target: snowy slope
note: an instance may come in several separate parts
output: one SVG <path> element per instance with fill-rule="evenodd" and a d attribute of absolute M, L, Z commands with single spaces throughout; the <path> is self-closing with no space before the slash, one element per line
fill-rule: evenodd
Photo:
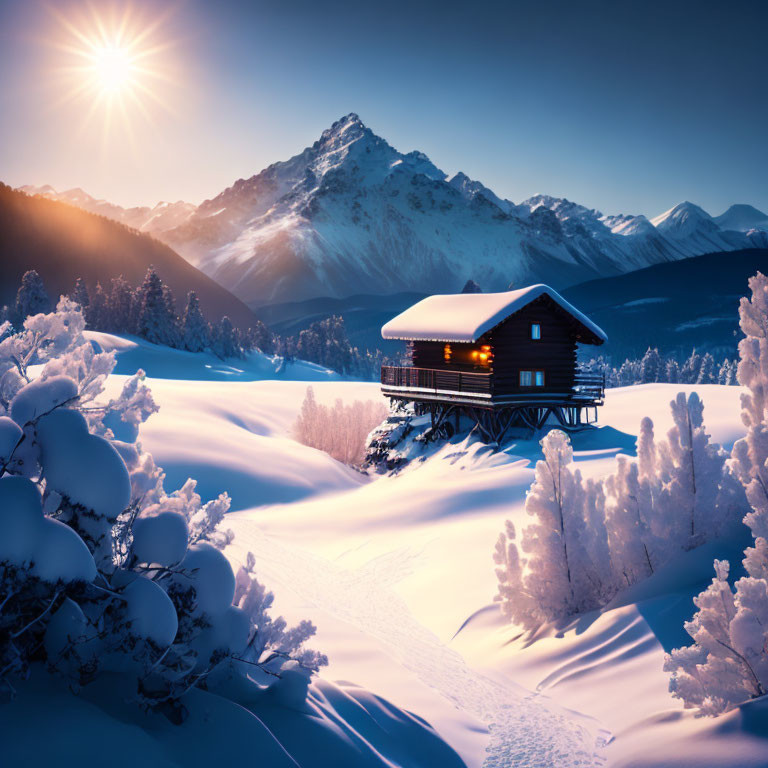
<path fill-rule="evenodd" d="M 399 476 L 368 478 L 341 466 L 324 454 L 295 444 L 290 435 L 307 383 L 279 381 L 186 381 L 166 379 L 150 382 L 161 411 L 143 427 L 142 442 L 168 470 L 172 485 L 189 475 L 201 477 L 204 494 L 230 488 L 236 502 L 227 522 L 237 536 L 227 555 L 236 563 L 253 550 L 261 576 L 276 591 L 277 603 L 289 620 L 310 615 L 318 626 L 317 646 L 329 654 L 331 664 L 323 678 L 357 684 L 426 719 L 469 766 L 576 766 L 662 764 L 699 740 L 713 756 L 737 749 L 741 765 L 758 765 L 756 744 L 732 714 L 724 721 L 701 721 L 688 717 L 668 695 L 660 661 L 667 640 L 654 616 L 669 616 L 668 629 L 692 611 L 690 595 L 696 586 L 673 575 L 664 587 L 569 630 L 563 638 L 545 637 L 528 648 L 519 647 L 489 604 L 496 588 L 491 553 L 504 520 L 524 521 L 524 498 L 540 448 L 534 440 L 518 440 L 496 455 L 475 440 L 462 437 L 426 453 Z M 668 403 L 678 389 L 691 390 L 693 386 L 651 385 L 609 391 L 598 429 L 575 436 L 576 458 L 584 474 L 607 474 L 618 451 L 631 452 L 640 417 L 651 415 L 660 434 L 670 426 Z M 705 422 L 714 439 L 728 447 L 744 432 L 739 417 L 738 387 L 697 387 L 705 404 Z M 380 397 L 376 384 L 331 381 L 312 383 L 320 403 Z M 655 762 L 644 763 L 649 738 L 655 740 Z M 633 684 L 632 701 L 625 704 L 627 680 Z M 708 568 L 712 552 L 699 558 Z"/>
<path fill-rule="evenodd" d="M 266 355 L 257 350 L 251 352 L 243 359 L 222 360 L 211 353 L 193 353 L 151 343 L 138 337 L 118 336 L 102 332 L 86 331 L 84 335 L 103 351 L 115 351 L 117 358 L 116 373 L 130 375 L 141 367 L 151 378 L 209 381 L 257 381 L 267 379 L 275 379 L 297 381 L 334 381 L 342 378 L 339 374 L 316 364 L 299 360 L 288 361 L 276 355 Z"/>

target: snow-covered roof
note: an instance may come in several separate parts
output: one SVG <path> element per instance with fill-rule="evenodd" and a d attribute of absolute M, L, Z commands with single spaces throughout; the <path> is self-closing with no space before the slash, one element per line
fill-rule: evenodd
<path fill-rule="evenodd" d="M 474 342 L 508 317 L 543 295 L 547 296 L 602 341 L 607 341 L 607 336 L 603 330 L 569 303 L 553 289 L 543 284 L 536 284 L 520 289 L 499 293 L 455 294 L 430 296 L 420 301 L 385 324 L 381 330 L 382 338 L 424 341 Z"/>

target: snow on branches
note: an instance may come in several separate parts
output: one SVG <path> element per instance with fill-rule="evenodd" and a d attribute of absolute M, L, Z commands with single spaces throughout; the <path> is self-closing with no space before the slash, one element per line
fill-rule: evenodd
<path fill-rule="evenodd" d="M 718 446 L 711 443 L 703 425 L 703 404 L 694 392 L 687 399 L 682 392 L 670 404 L 675 423 L 664 441 L 656 442 L 651 419 L 643 418 L 637 445 L 637 459 L 619 455 L 613 473 L 603 480 L 583 479 L 575 467 L 569 439 L 562 431 L 552 430 L 541 442 L 544 458 L 537 463 L 535 480 L 526 498 L 526 512 L 535 519 L 518 538 L 511 522 L 499 537 L 494 555 L 498 584 L 498 600 L 506 617 L 527 629 L 605 605 L 620 591 L 651 575 L 680 552 L 701 545 L 744 514 L 744 496 L 727 463 L 727 454 Z"/>
<path fill-rule="evenodd" d="M 768 691 L 768 327 L 768 278 L 760 272 L 748 281 L 752 296 L 740 299 L 740 326 L 746 337 L 739 344 L 740 361 L 738 368 L 739 383 L 749 390 L 741 396 L 742 420 L 747 430 L 746 436 L 735 443 L 729 462 L 734 475 L 741 482 L 751 509 L 743 519 L 755 538 L 753 545 L 745 550 L 743 563 L 747 576 L 738 579 L 732 587 L 728 581 L 729 563 L 715 560 L 716 576 L 711 585 L 694 600 L 698 611 L 684 627 L 695 643 L 691 646 L 673 650 L 666 658 L 665 670 L 671 674 L 670 691 L 688 707 L 698 707 L 703 714 L 716 715 Z"/>
<path fill-rule="evenodd" d="M 221 551 L 233 538 L 220 524 L 231 503 L 226 493 L 204 504 L 191 479 L 179 490 L 167 494 L 162 471 L 136 441 L 140 424 L 157 410 L 141 371 L 126 380 L 118 397 L 104 398 L 104 385 L 116 362 L 112 353 L 97 353 L 83 336 L 84 320 L 79 306 L 63 297 L 54 313 L 29 316 L 17 334 L 6 324 L 0 328 L 0 689 L 13 693 L 15 681 L 26 676 L 31 662 L 42 660 L 76 687 L 87 684 L 102 672 L 115 672 L 135 678 L 138 704 L 161 711 L 177 722 L 183 715 L 182 695 L 195 685 L 218 690 L 230 679 L 261 668 L 266 683 L 286 685 L 289 691 L 306 690 L 309 674 L 327 662 L 325 657 L 305 648 L 304 642 L 315 633 L 312 624 L 304 621 L 292 629 L 270 615 L 272 596 L 255 580 L 253 557 L 237 578 Z M 304 687 L 295 688 L 296 667 L 303 669 Z"/>
<path fill-rule="evenodd" d="M 300 443 L 325 452 L 340 462 L 353 466 L 360 466 L 364 462 L 369 433 L 388 417 L 388 411 L 384 405 L 372 400 L 362 401 L 356 400 L 348 404 L 343 403 L 341 399 L 337 399 L 332 408 L 316 402 L 313 389 L 310 385 L 307 389 L 300 413 L 293 427 L 294 436 Z"/>

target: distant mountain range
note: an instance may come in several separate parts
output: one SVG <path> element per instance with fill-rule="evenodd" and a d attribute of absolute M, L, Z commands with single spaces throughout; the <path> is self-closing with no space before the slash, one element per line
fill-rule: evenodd
<path fill-rule="evenodd" d="M 255 319 L 250 309 L 223 287 L 197 269 L 166 245 L 153 238 L 103 216 L 98 216 L 70 205 L 43 197 L 32 197 L 0 183 L 0 305 L 12 303 L 24 272 L 33 268 L 41 275 L 49 295 L 53 300 L 72 291 L 76 278 L 82 277 L 92 290 L 98 281 L 108 288 L 110 279 L 121 275 L 134 286 L 140 284 L 149 266 L 153 265 L 161 278 L 173 290 L 179 312 L 183 312 L 187 291 L 197 291 L 202 311 L 211 320 L 218 320 L 225 314 L 238 326 L 251 327 Z"/>
<path fill-rule="evenodd" d="M 324 297 L 345 297 L 362 294 L 457 292 L 470 277 L 490 291 L 540 281 L 562 288 L 585 280 L 619 274 L 706 253 L 768 246 L 768 216 L 749 205 L 735 205 L 716 219 L 688 201 L 651 220 L 639 215 L 609 216 L 561 198 L 539 195 L 515 205 L 461 172 L 450 178 L 420 152 L 400 153 L 351 114 L 334 123 L 315 143 L 289 160 L 273 164 L 253 177 L 242 179 L 198 207 L 181 202 L 148 208 L 122 209 L 73 189 L 60 195 L 49 188 L 41 188 L 42 195 L 61 199 L 153 233 L 252 307 Z"/>
<path fill-rule="evenodd" d="M 768 249 L 748 249 L 707 254 L 655 265 L 626 274 L 593 280 L 563 289 L 565 298 L 584 311 L 608 333 L 609 340 L 602 348 L 583 348 L 585 355 L 607 354 L 618 365 L 627 357 L 641 356 L 650 345 L 662 351 L 688 357 L 692 348 L 711 352 L 718 358 L 736 356 L 738 340 L 743 337 L 738 327 L 738 309 L 740 297 L 748 294 L 748 279 L 758 271 L 768 274 Z M 402 355 L 404 343 L 382 340 L 380 330 L 382 325 L 422 298 L 426 294 L 400 293 L 385 296 L 361 295 L 340 299 L 326 298 L 272 305 L 256 311 L 258 316 L 280 333 L 295 334 L 311 324 L 332 314 L 343 316 L 351 342 L 362 348 L 378 348 L 393 357 Z"/>
<path fill-rule="evenodd" d="M 607 332 L 609 340 L 605 347 L 590 352 L 607 353 L 619 364 L 625 357 L 640 356 L 650 346 L 659 348 L 662 353 L 673 352 L 688 356 L 692 348 L 713 353 L 717 358 L 737 356 L 737 343 L 743 336 L 739 328 L 739 298 L 749 294 L 748 279 L 758 271 L 768 274 L 768 249 L 747 249 L 743 250 L 707 254 L 671 263 L 658 264 L 629 274 L 594 280 L 565 289 L 563 296 L 585 312 Z"/>
<path fill-rule="evenodd" d="M 18 189 L 30 195 L 36 195 L 70 204 L 99 215 L 105 216 L 142 232 L 155 233 L 166 231 L 179 226 L 189 219 L 196 210 L 196 205 L 180 201 L 174 203 L 160 202 L 153 207 L 137 207 L 125 208 L 101 199 L 94 198 L 79 187 L 59 192 L 49 185 L 40 186 L 26 185 Z"/>

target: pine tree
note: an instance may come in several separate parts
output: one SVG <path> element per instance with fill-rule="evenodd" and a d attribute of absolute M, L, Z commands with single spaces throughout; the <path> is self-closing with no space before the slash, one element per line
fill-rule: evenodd
<path fill-rule="evenodd" d="M 141 300 L 137 328 L 138 335 L 155 344 L 171 345 L 175 338 L 175 314 L 171 313 L 168 292 L 164 290 L 164 285 L 154 269 L 150 267 L 147 272 L 143 283 L 140 289 Z"/>
<path fill-rule="evenodd" d="M 256 320 L 255 324 L 248 330 L 248 344 L 250 348 L 256 348 L 266 354 L 273 354 L 275 351 L 275 340 L 274 335 L 270 329 L 261 320 Z"/>
<path fill-rule="evenodd" d="M 676 360 L 671 358 L 666 362 L 665 375 L 665 381 L 669 383 L 680 383 L 680 368 Z"/>
<path fill-rule="evenodd" d="M 651 349 L 650 346 L 641 361 L 640 366 L 640 383 L 653 383 L 659 381 L 662 368 L 662 362 L 657 348 Z"/>
<path fill-rule="evenodd" d="M 97 283 L 95 288 L 89 299 L 89 304 L 84 314 L 88 327 L 94 330 L 111 330 L 108 320 L 108 312 L 107 308 L 108 304 L 105 294 L 100 283 Z"/>
<path fill-rule="evenodd" d="M 77 278 L 73 292 L 71 296 L 72 300 L 80 306 L 84 315 L 90 303 L 90 299 L 86 284 L 82 278 Z"/>
<path fill-rule="evenodd" d="M 692 383 L 690 384 L 697 383 L 702 361 L 701 357 L 694 348 L 691 354 L 682 367 L 680 374 L 680 383 Z"/>
<path fill-rule="evenodd" d="M 182 335 L 184 348 L 192 352 L 200 352 L 206 349 L 210 344 L 208 324 L 203 316 L 199 306 L 199 302 L 196 293 L 193 291 L 188 294 L 187 303 L 182 322 Z"/>
<path fill-rule="evenodd" d="M 166 312 L 166 320 L 167 338 L 165 343 L 169 346 L 177 348 L 181 346 L 181 330 L 174 297 L 171 288 L 167 285 L 163 283 L 163 295 Z"/>
<path fill-rule="evenodd" d="M 696 383 L 703 384 L 707 384 L 716 383 L 715 364 L 714 358 L 710 353 L 706 353 L 702 358 Z"/>
<path fill-rule="evenodd" d="M 23 275 L 20 287 L 17 292 L 15 307 L 15 324 L 20 326 L 28 316 L 50 311 L 50 301 L 39 274 L 34 270 L 29 270 Z"/>
<path fill-rule="evenodd" d="M 109 317 L 110 329 L 117 333 L 136 334 L 136 323 L 137 311 L 135 307 L 136 294 L 124 277 L 120 276 L 111 280 L 111 284 L 108 303 L 109 307 Z"/>
<path fill-rule="evenodd" d="M 226 359 L 241 356 L 241 351 L 238 342 L 237 333 L 230 320 L 227 316 L 224 316 L 218 326 L 212 341 L 212 346 L 216 355 L 222 359 Z"/>
<path fill-rule="evenodd" d="M 635 371 L 636 367 L 632 360 L 626 359 L 618 371 L 618 380 L 619 386 L 630 386 L 636 383 Z"/>

